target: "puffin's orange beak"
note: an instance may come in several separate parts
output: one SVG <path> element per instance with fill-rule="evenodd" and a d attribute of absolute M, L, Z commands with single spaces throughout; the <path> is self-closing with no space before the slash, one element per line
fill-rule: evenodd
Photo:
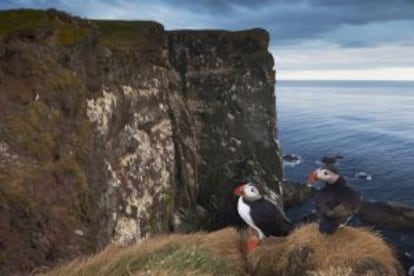
<path fill-rule="evenodd" d="M 245 184 L 243 184 L 239 186 L 234 190 L 234 194 L 238 196 L 242 196 L 243 192 L 243 191 Z"/>
<path fill-rule="evenodd" d="M 318 181 L 317 173 L 318 172 L 314 171 L 313 172 L 309 174 L 308 179 L 308 183 L 313 183 Z"/>

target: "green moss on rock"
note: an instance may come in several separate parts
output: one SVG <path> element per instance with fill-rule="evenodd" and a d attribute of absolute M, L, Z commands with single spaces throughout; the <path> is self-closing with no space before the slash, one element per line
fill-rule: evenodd
<path fill-rule="evenodd" d="M 47 25 L 49 20 L 48 15 L 43 11 L 35 10 L 31 10 L 13 10 L 5 11 L 0 13 L 0 35 L 8 34 L 11 33 L 23 30 L 35 30 L 40 27 Z"/>
<path fill-rule="evenodd" d="M 50 157 L 50 150 L 56 147 L 56 137 L 53 132 L 55 131 L 54 126 L 59 123 L 60 120 L 58 111 L 51 108 L 39 101 L 35 101 L 30 103 L 26 110 L 23 111 L 23 114 L 13 115 L 9 116 L 6 122 L 5 140 L 11 145 L 24 151 L 40 160 L 44 160 Z"/>
<path fill-rule="evenodd" d="M 35 181 L 34 169 L 27 166 L 16 166 L 14 167 L 0 168 L 0 208 L 8 208 L 24 210 L 30 210 L 34 206 L 35 202 L 26 192 L 23 185 L 24 181 Z"/>
<path fill-rule="evenodd" d="M 110 21 L 98 20 L 94 22 L 102 36 L 102 41 L 105 46 L 111 48 L 111 49 L 122 50 L 147 51 L 151 51 L 160 47 L 157 43 L 157 38 L 162 35 L 163 29 L 162 25 L 154 22 L 140 21 Z"/>
<path fill-rule="evenodd" d="M 76 159 L 72 156 L 63 156 L 56 165 L 58 170 L 61 170 L 63 174 L 68 174 L 72 176 L 76 179 L 76 183 L 78 187 L 74 190 L 76 191 L 73 196 L 74 207 L 78 212 L 81 218 L 85 219 L 89 218 L 90 207 L 89 198 L 89 187 L 86 175 L 84 170 Z"/>
<path fill-rule="evenodd" d="M 59 12 L 55 10 L 44 11 L 38 10 L 26 9 L 24 10 L 13 10 L 5 11 L 0 13 L 0 36 L 9 35 L 13 34 L 23 38 L 34 39 L 40 41 L 44 41 L 51 36 L 55 36 L 57 44 L 64 46 L 69 46 L 84 40 L 88 33 L 88 26 L 80 21 L 62 12 Z"/>

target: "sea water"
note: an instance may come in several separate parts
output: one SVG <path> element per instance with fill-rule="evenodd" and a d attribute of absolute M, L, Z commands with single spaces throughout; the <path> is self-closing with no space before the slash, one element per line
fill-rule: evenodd
<path fill-rule="evenodd" d="M 283 154 L 299 154 L 301 162 L 293 166 L 284 166 L 285 178 L 300 182 L 304 182 L 309 172 L 318 167 L 323 156 L 342 156 L 337 165 L 351 186 L 362 193 L 364 199 L 399 202 L 414 208 L 414 82 L 366 81 L 279 81 L 276 85 L 278 136 Z M 403 250 L 407 256 L 414 256 L 414 232 L 397 232 L 381 230 L 390 242 Z M 370 177 L 360 178 L 361 174 Z M 309 204 L 305 209 L 313 208 Z"/>

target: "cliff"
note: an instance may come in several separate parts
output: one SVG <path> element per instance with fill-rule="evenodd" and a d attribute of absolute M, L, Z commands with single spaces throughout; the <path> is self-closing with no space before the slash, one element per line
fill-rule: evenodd
<path fill-rule="evenodd" d="M 242 180 L 254 180 L 276 201 L 280 203 L 282 171 L 276 134 L 273 60 L 268 51 L 269 35 L 265 30 L 257 29 L 237 32 L 217 31 L 165 31 L 162 25 L 152 22 L 94 21 L 76 18 L 57 11 L 18 10 L 0 12 L 0 274 L 27 271 L 97 250 L 112 242 L 124 244 L 140 240 L 154 233 L 218 228 L 226 225 L 239 223 L 232 201 L 232 190 Z"/>

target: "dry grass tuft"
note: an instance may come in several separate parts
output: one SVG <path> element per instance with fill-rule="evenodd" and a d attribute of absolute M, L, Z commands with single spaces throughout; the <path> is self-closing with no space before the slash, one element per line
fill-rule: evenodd
<path fill-rule="evenodd" d="M 344 276 L 356 276 L 355 273 L 353 273 L 351 268 L 347 267 L 331 267 L 327 269 L 317 270 L 319 271 L 313 271 L 309 273 L 309 276 L 339 276 L 337 275 Z"/>
<path fill-rule="evenodd" d="M 230 227 L 222 230 L 208 234 L 201 233 L 184 235 L 182 234 L 175 234 L 159 236 L 135 245 L 126 247 L 110 246 L 100 253 L 94 256 L 88 258 L 76 260 L 69 264 L 51 271 L 45 275 L 65 276 L 70 275 L 80 275 L 84 276 L 91 275 L 246 275 L 244 270 L 245 264 L 245 256 L 242 250 L 242 241 L 238 232 Z"/>
<path fill-rule="evenodd" d="M 202 248 L 210 251 L 216 259 L 224 258 L 227 264 L 229 264 L 240 273 L 244 272 L 246 267 L 245 248 L 245 242 L 241 235 L 233 228 L 227 228 L 205 235 L 201 243 Z"/>
<path fill-rule="evenodd" d="M 210 233 L 182 234 L 174 234 L 158 236 L 138 244 L 126 247 L 110 246 L 100 253 L 91 257 L 78 260 L 49 272 L 45 275 L 80 275 L 84 276 L 93 275 L 177 275 L 249 275 L 278 275 L 287 276 L 291 275 L 328 276 L 387 275 L 392 276 L 401 274 L 401 268 L 391 248 L 384 242 L 380 236 L 366 229 L 357 229 L 349 227 L 341 228 L 333 235 L 326 235 L 319 233 L 317 224 L 309 224 L 297 229 L 287 237 L 279 238 L 267 238 L 250 254 L 246 256 L 245 241 L 251 235 L 247 232 L 238 232 L 232 228 L 226 228 L 222 230 Z"/>
<path fill-rule="evenodd" d="M 285 240 L 281 239 L 279 241 L 258 247 L 249 257 L 249 262 L 253 275 L 303 275 L 307 273 L 311 275 L 401 275 L 401 267 L 395 256 L 393 251 L 383 240 L 379 235 L 369 230 L 365 229 L 346 227 L 340 229 L 333 235 L 324 235 L 319 232 L 316 224 L 309 224 L 297 229 L 290 235 Z"/>

